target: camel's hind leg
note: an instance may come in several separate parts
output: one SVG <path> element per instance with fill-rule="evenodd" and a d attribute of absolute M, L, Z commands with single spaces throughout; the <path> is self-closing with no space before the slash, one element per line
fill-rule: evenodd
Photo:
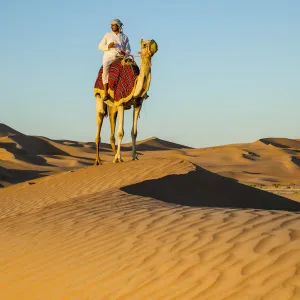
<path fill-rule="evenodd" d="M 118 147 L 117 152 L 114 159 L 113 163 L 123 162 L 123 161 L 121 157 L 121 145 L 122 139 L 124 135 L 124 109 L 123 105 L 119 105 L 121 106 L 118 106 L 118 118 L 119 122 L 118 133 Z"/>
<path fill-rule="evenodd" d="M 109 106 L 109 113 L 110 127 L 111 131 L 110 138 L 110 142 L 114 155 L 116 155 L 115 137 L 115 131 L 116 125 L 117 113 L 118 111 L 116 107 L 115 106 L 111 106 L 110 108 Z"/>
<path fill-rule="evenodd" d="M 142 106 L 143 105 L 140 105 L 133 108 L 133 125 L 131 133 L 132 141 L 132 160 L 138 160 L 138 156 L 136 152 L 136 145 L 137 129 L 137 125 L 138 119 Z"/>
<path fill-rule="evenodd" d="M 96 112 L 97 126 L 97 130 L 95 139 L 96 147 L 96 156 L 95 163 L 93 164 L 97 165 L 101 164 L 101 161 L 99 153 L 99 149 L 101 141 L 101 139 L 100 135 L 104 117 L 106 113 L 106 109 L 107 109 L 106 105 L 103 101 L 99 95 L 97 95 L 96 98 Z"/>

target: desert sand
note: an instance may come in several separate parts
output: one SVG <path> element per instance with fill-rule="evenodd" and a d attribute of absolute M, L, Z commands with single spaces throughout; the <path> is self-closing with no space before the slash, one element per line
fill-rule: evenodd
<path fill-rule="evenodd" d="M 26 135 L 5 125 L 0 123 L 0 265 L 0 299 L 235 299 L 300 299 L 300 139 L 266 138 L 254 142 L 195 149 L 154 138 L 138 142 L 139 161 L 131 161 L 130 144 L 123 145 L 124 163 L 112 164 L 113 155 L 108 144 L 101 144 L 101 159 L 105 162 L 100 166 L 93 166 L 95 144 Z"/>

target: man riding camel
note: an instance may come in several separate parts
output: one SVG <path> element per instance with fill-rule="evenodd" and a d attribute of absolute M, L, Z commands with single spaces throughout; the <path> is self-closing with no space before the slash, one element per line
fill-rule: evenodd
<path fill-rule="evenodd" d="M 99 50 L 104 52 L 103 59 L 103 71 L 102 78 L 104 89 L 104 101 L 109 99 L 108 92 L 108 76 L 109 68 L 113 60 L 117 57 L 126 55 L 130 54 L 130 50 L 131 51 L 128 37 L 124 34 L 122 28 L 123 24 L 119 19 L 115 19 L 111 21 L 111 32 L 106 33 L 100 42 L 98 46 Z"/>

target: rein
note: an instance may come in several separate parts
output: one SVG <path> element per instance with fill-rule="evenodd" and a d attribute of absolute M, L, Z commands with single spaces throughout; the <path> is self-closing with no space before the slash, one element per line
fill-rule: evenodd
<path fill-rule="evenodd" d="M 141 55 L 135 55 L 131 54 L 125 55 L 127 54 L 118 56 L 121 57 L 123 57 L 123 60 L 127 59 L 125 58 L 131 56 L 134 62 L 134 57 L 142 57 L 141 52 L 139 52 L 137 53 Z M 152 54 L 150 50 L 150 44 L 152 43 L 148 43 L 147 46 L 147 54 L 149 54 L 149 56 L 152 56 Z"/>

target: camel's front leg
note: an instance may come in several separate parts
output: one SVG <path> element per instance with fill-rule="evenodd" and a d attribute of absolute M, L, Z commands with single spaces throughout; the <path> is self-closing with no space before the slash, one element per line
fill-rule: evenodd
<path fill-rule="evenodd" d="M 96 98 L 96 111 L 97 127 L 97 131 L 95 140 L 96 146 L 96 156 L 95 163 L 93 164 L 97 165 L 101 164 L 100 156 L 99 153 L 99 149 L 101 141 L 101 139 L 100 135 L 104 117 L 105 115 L 105 105 L 103 101 L 99 95 L 97 95 Z"/>
<path fill-rule="evenodd" d="M 117 152 L 115 156 L 114 163 L 123 162 L 122 158 L 121 157 L 121 145 L 122 139 L 124 135 L 124 109 L 123 105 L 119 105 L 121 106 L 118 106 L 118 117 L 119 121 L 118 134 L 117 132 L 118 138 L 118 147 Z"/>
<path fill-rule="evenodd" d="M 142 108 L 142 105 L 137 106 L 139 107 L 134 107 L 133 112 L 133 125 L 131 133 L 132 139 L 132 160 L 138 160 L 138 156 L 136 152 L 136 146 L 137 128 L 137 123 L 141 108 Z"/>
<path fill-rule="evenodd" d="M 113 107 L 110 107 L 109 111 L 110 127 L 111 131 L 110 138 L 110 142 L 114 155 L 116 155 L 117 151 L 116 152 L 115 139 L 115 129 L 116 125 L 117 113 L 118 112 L 116 107 L 115 106 L 111 106 Z"/>

